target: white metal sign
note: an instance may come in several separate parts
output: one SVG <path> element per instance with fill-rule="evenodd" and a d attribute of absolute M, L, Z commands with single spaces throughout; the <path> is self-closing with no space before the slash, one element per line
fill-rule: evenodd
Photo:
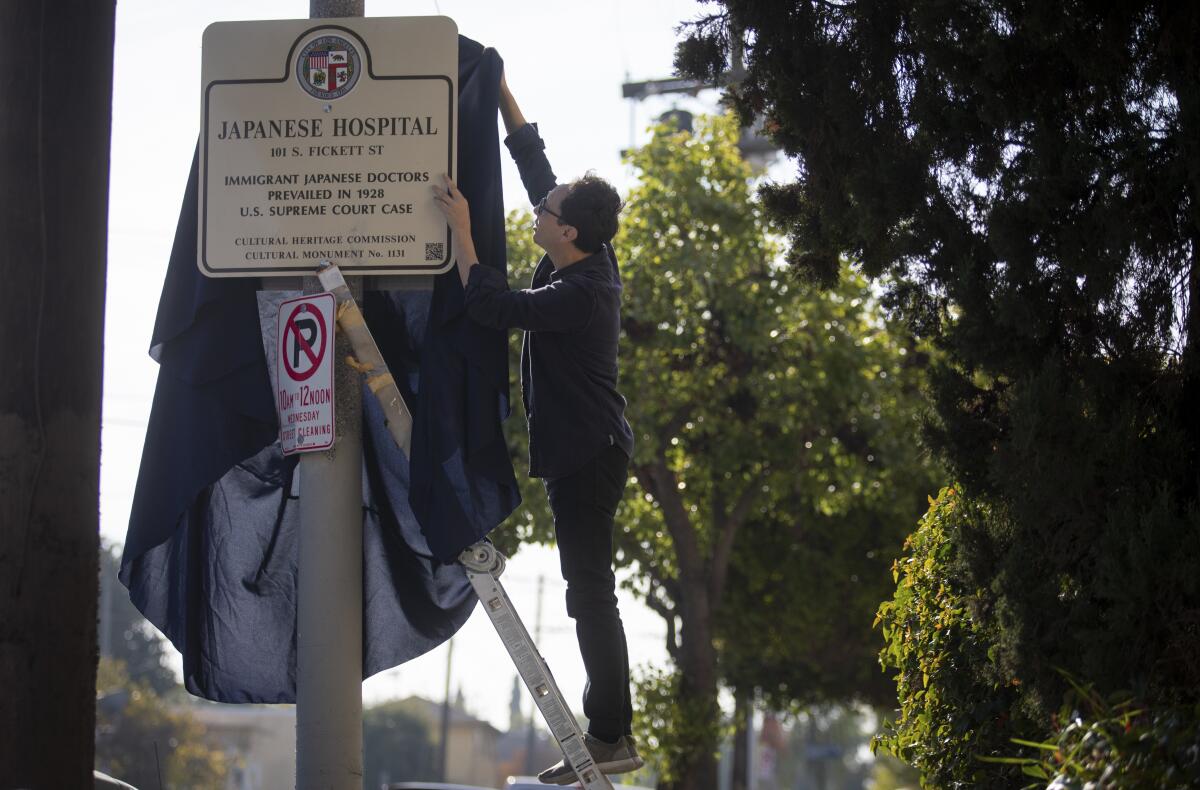
<path fill-rule="evenodd" d="M 277 319 L 277 335 L 279 344 L 277 358 L 277 404 L 280 421 L 280 439 L 284 455 L 326 449 L 334 444 L 334 404 L 333 369 L 335 318 L 335 299 L 332 294 L 322 293 L 281 302 Z"/>
<path fill-rule="evenodd" d="M 203 36 L 201 121 L 197 255 L 200 270 L 207 276 L 266 276 L 311 273 L 321 260 L 330 260 L 352 274 L 431 274 L 448 270 L 453 263 L 448 227 L 429 195 L 443 172 L 456 176 L 458 28 L 447 16 L 213 23 Z"/>

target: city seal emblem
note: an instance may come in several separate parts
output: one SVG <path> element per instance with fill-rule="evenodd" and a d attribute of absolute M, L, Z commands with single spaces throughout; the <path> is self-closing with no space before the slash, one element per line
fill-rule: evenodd
<path fill-rule="evenodd" d="M 361 69 L 361 58 L 355 46 L 347 39 L 334 35 L 324 35 L 314 39 L 302 48 L 295 62 L 295 72 L 298 83 L 308 94 L 320 100 L 330 100 L 339 98 L 349 93 L 356 85 Z"/>

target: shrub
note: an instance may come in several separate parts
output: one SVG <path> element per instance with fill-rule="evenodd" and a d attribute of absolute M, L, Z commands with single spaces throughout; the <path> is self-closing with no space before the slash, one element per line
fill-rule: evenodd
<path fill-rule="evenodd" d="M 883 748 L 921 771 L 923 787 L 1007 787 L 1018 781 L 1020 765 L 981 762 L 978 755 L 1001 757 L 1011 753 L 1014 730 L 1011 714 L 1020 680 L 999 675 L 995 661 L 995 641 L 980 615 L 981 597 L 962 583 L 960 537 L 968 526 L 989 516 L 985 508 L 962 496 L 955 488 L 943 488 L 905 544 L 906 555 L 895 562 L 893 574 L 898 586 L 893 600 L 881 604 L 875 623 L 881 624 L 886 644 L 880 658 L 883 667 L 898 670 L 896 680 L 900 707 L 895 721 L 889 722 L 871 745 Z"/>
<path fill-rule="evenodd" d="M 1103 697 L 1091 685 L 1085 686 L 1066 675 L 1071 686 L 1061 710 L 1054 718 L 1054 730 L 1047 742 L 1035 742 L 1013 739 L 1016 744 L 1035 750 L 1036 756 L 1010 759 L 1002 762 L 1020 766 L 1026 775 L 1042 780 L 1037 786 L 1050 779 L 1053 790 L 1080 790 L 1086 786 L 1109 790 L 1133 790 L 1141 788 L 1182 789 L 1200 787 L 1200 705 L 1144 705 L 1127 691 Z"/>
<path fill-rule="evenodd" d="M 881 605 L 875 622 L 881 625 L 886 644 L 880 656 L 883 667 L 897 670 L 898 715 L 873 742 L 921 771 L 923 787 L 1019 787 L 1035 779 L 1058 788 L 1171 788 L 1200 786 L 1200 705 L 1190 684 L 1157 684 L 1134 672 L 1126 675 L 1135 691 L 1103 695 L 1075 680 L 1071 672 L 1121 663 L 1113 655 L 1094 655 L 1113 638 L 1088 640 L 1079 617 L 1066 616 L 1057 608 L 1074 604 L 1083 585 L 1066 585 L 1041 608 L 1040 632 L 1058 630 L 1058 645 L 1035 639 L 1015 626 L 1008 596 L 1016 589 L 1001 570 L 989 585 L 982 584 L 987 535 L 1012 534 L 1012 517 L 1001 508 L 967 494 L 958 486 L 942 490 L 905 544 L 905 555 L 894 565 L 895 597 Z M 1145 666 L 1159 677 L 1194 673 L 1194 623 L 1184 618 L 1164 625 L 1177 635 L 1174 652 L 1160 649 L 1161 661 Z M 1129 540 L 1153 535 L 1177 520 L 1164 513 L 1161 500 L 1147 500 Z M 1177 564 L 1194 549 L 1182 548 L 1170 558 L 1164 548 L 1157 555 L 1165 569 Z M 1125 622 L 1134 612 L 1110 608 L 1107 618 L 1112 627 L 1130 628 Z M 1013 756 L 1018 746 L 1036 750 L 1036 756 Z M 1128 646 L 1131 653 L 1148 653 L 1146 643 Z M 1037 673 L 1023 678 L 1017 668 L 1025 665 Z M 1103 684 L 1112 689 L 1117 673 L 1110 673 Z M 1137 575 L 1128 584 L 1145 584 L 1143 575 Z M 1053 707 L 1054 699 L 1066 700 L 1061 710 Z M 1071 660 L 1070 672 L 1055 664 Z"/>

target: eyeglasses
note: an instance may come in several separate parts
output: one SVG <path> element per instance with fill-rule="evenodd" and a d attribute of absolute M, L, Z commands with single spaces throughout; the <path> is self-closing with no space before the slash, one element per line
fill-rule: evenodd
<path fill-rule="evenodd" d="M 534 210 L 535 215 L 540 215 L 543 213 L 547 213 L 553 216 L 561 222 L 564 222 L 562 215 L 548 208 L 546 204 L 548 196 L 545 196 L 535 205 Z"/>

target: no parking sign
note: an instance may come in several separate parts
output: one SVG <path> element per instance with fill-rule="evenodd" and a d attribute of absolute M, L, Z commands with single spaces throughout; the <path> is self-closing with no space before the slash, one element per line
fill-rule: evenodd
<path fill-rule="evenodd" d="M 321 293 L 281 302 L 277 319 L 279 345 L 277 357 L 278 407 L 280 422 L 280 441 L 284 455 L 326 449 L 334 444 L 334 404 L 332 359 L 334 354 L 335 300 L 331 293 Z"/>

